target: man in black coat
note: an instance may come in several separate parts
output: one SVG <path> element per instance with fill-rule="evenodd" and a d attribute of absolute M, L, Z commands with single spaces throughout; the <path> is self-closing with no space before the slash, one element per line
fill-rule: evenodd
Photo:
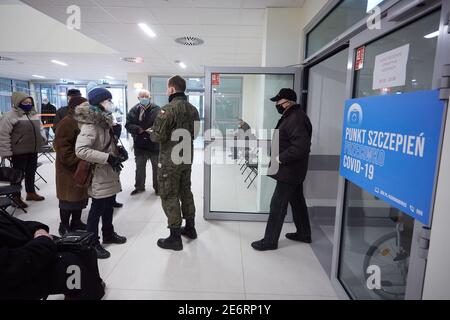
<path fill-rule="evenodd" d="M 69 108 L 67 107 L 69 106 L 64 106 L 66 107 L 62 107 L 56 111 L 56 114 L 53 125 L 53 128 L 56 133 L 56 127 L 59 122 L 66 116 Z M 68 105 L 70 101 L 70 99 L 71 99 L 75 97 L 81 97 L 81 91 L 77 89 L 69 89 L 67 95 Z"/>
<path fill-rule="evenodd" d="M 149 159 L 152 165 L 153 185 L 156 194 L 159 194 L 157 180 L 157 176 L 159 152 L 159 144 L 151 141 L 150 135 L 146 130 L 152 127 L 156 118 L 160 112 L 160 107 L 152 103 L 150 93 L 148 90 L 141 90 L 138 95 L 139 103 L 131 109 L 127 115 L 127 118 L 125 127 L 132 136 L 134 140 L 134 147 L 136 166 L 135 189 L 130 195 L 135 195 L 145 191 L 146 173 L 146 164 Z"/>
<path fill-rule="evenodd" d="M 49 140 L 50 126 L 54 125 L 55 118 L 56 116 L 57 108 L 52 104 L 50 102 L 46 97 L 43 101 L 41 108 L 41 114 L 42 114 L 41 118 L 42 124 L 47 126 L 44 128 L 46 135 L 47 141 Z M 55 131 L 56 130 L 52 127 L 54 133 Z"/>
<path fill-rule="evenodd" d="M 307 175 L 309 155 L 311 146 L 312 124 L 300 105 L 296 103 L 297 97 L 295 91 L 288 89 L 282 89 L 278 95 L 270 100 L 276 103 L 276 108 L 282 116 L 277 125 L 276 132 L 272 144 L 271 167 L 268 174 L 277 181 L 276 187 L 271 201 L 269 218 L 266 228 L 264 239 L 251 244 L 253 248 L 260 251 L 277 250 L 279 239 L 289 204 L 292 208 L 294 221 L 297 229 L 297 233 L 286 234 L 287 239 L 311 244 L 311 231 L 308 211 L 303 192 L 303 183 Z"/>
<path fill-rule="evenodd" d="M 94 251 L 91 259 L 88 254 L 83 258 L 68 252 L 59 253 L 56 245 L 49 233 L 49 227 L 37 222 L 25 222 L 10 216 L 4 212 L 0 211 L 0 300 L 35 300 L 45 298 L 49 295 L 64 294 L 69 298 L 76 299 L 101 299 L 104 294 L 104 288 L 98 270 L 97 260 Z M 78 266 L 81 271 L 81 289 L 69 289 L 66 282 L 69 276 L 68 266 Z"/>

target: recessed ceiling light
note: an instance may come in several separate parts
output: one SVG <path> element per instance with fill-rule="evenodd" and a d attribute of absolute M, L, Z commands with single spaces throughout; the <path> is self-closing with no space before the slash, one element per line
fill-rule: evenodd
<path fill-rule="evenodd" d="M 139 23 L 138 25 L 148 36 L 152 38 L 156 37 L 156 34 L 154 32 L 147 24 L 143 23 Z"/>
<path fill-rule="evenodd" d="M 179 66 L 183 69 L 186 69 L 187 67 L 185 63 L 181 62 L 179 62 Z"/>
<path fill-rule="evenodd" d="M 38 78 L 41 79 L 45 79 L 45 76 L 36 75 L 32 75 L 32 77 Z"/>
<path fill-rule="evenodd" d="M 436 31 L 434 32 L 424 36 L 425 38 L 430 39 L 434 38 L 439 36 L 439 31 Z"/>
<path fill-rule="evenodd" d="M 144 58 L 140 57 L 122 57 L 121 60 L 125 62 L 134 63 L 139 63 L 137 64 L 144 63 Z"/>
<path fill-rule="evenodd" d="M 51 60 L 52 63 L 63 66 L 68 66 L 68 64 L 57 60 Z"/>
<path fill-rule="evenodd" d="M 115 78 L 111 76 L 105 76 L 105 78 L 112 80 L 116 79 Z"/>

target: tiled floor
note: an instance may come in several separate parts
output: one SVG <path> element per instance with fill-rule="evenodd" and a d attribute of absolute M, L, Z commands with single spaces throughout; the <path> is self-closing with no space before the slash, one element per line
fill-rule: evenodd
<path fill-rule="evenodd" d="M 199 238 L 194 241 L 184 241 L 184 250 L 180 252 L 164 251 L 156 246 L 156 239 L 167 236 L 166 219 L 161 207 L 160 201 L 149 187 L 147 192 L 134 197 L 129 196 L 134 184 L 134 162 L 131 158 L 126 164 L 122 176 L 123 191 L 117 198 L 126 205 L 116 212 L 114 222 L 117 232 L 128 237 L 128 241 L 125 245 L 108 247 L 112 255 L 110 259 L 99 261 L 101 274 L 107 285 L 107 293 L 105 299 L 292 299 L 300 300 L 321 299 L 338 299 L 327 276 L 309 245 L 292 242 L 282 237 L 279 250 L 265 253 L 257 252 L 250 247 L 250 243 L 261 238 L 266 224 L 251 222 L 229 222 L 207 221 L 203 220 L 203 165 L 201 159 L 201 152 L 197 151 L 196 162 L 193 169 L 193 189 L 198 212 L 197 223 Z M 45 164 L 38 170 L 48 181 L 48 185 L 41 181 L 37 183 L 47 200 L 41 203 L 31 203 L 28 214 L 17 213 L 17 217 L 27 220 L 38 220 L 50 225 L 52 233 L 56 234 L 59 221 L 58 212 L 58 203 L 55 197 L 54 166 L 48 160 L 40 159 Z M 293 225 L 286 223 L 283 233 L 293 231 Z M 87 209 L 82 216 L 86 219 Z M 62 299 L 58 295 L 52 299 Z M 151 186 L 151 180 L 146 185 Z"/>

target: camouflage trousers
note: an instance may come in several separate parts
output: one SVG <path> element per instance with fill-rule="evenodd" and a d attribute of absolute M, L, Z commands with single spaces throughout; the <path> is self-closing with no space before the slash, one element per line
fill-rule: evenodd
<path fill-rule="evenodd" d="M 193 195 L 191 189 L 191 165 L 181 165 L 174 168 L 167 168 L 163 167 L 158 169 L 158 185 L 163 209 L 168 219 L 168 228 L 180 228 L 182 224 L 182 218 L 187 219 L 191 219 L 195 217 L 195 207 Z"/>

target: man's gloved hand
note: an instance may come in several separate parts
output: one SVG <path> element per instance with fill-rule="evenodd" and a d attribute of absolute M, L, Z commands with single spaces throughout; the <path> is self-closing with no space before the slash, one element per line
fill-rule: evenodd
<path fill-rule="evenodd" d="M 114 155 L 110 154 L 107 161 L 112 167 L 114 171 L 119 172 L 123 169 L 122 160 L 118 157 Z"/>

